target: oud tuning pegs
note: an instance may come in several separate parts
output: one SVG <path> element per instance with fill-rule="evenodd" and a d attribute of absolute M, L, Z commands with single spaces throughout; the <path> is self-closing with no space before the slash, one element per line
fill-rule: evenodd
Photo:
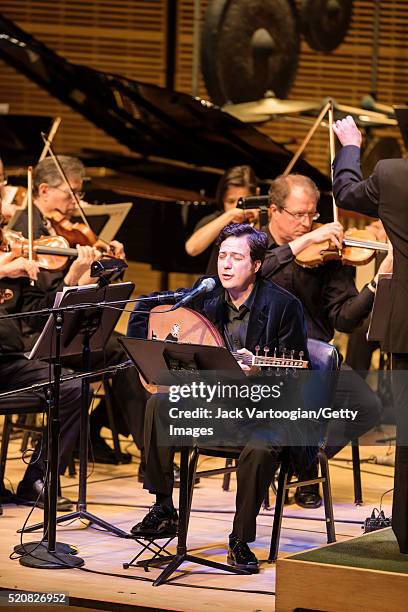
<path fill-rule="evenodd" d="M 294 355 L 295 351 L 293 350 L 291 350 L 290 355 L 290 359 L 293 360 L 294 360 Z"/>
<path fill-rule="evenodd" d="M 270 350 L 268 346 L 265 346 L 263 350 L 264 350 L 264 356 L 267 357 L 268 357 L 269 350 Z"/>
<path fill-rule="evenodd" d="M 304 355 L 304 351 L 300 351 L 299 354 L 299 359 L 302 360 L 303 360 Z"/>
<path fill-rule="evenodd" d="M 275 346 L 274 350 L 274 354 L 273 355 L 275 359 L 277 356 L 277 349 Z"/>
<path fill-rule="evenodd" d="M 258 344 L 256 347 L 255 345 L 255 353 L 257 357 L 259 355 L 260 347 Z"/>
<path fill-rule="evenodd" d="M 286 352 L 287 350 L 284 346 L 282 349 L 282 355 L 283 359 L 286 359 Z"/>

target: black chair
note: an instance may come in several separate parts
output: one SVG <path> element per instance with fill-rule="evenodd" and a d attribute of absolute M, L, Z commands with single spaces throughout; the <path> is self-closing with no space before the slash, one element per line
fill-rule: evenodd
<path fill-rule="evenodd" d="M 4 421 L 1 441 L 0 454 L 0 499 L 5 489 L 4 479 L 8 449 L 10 439 L 10 435 L 13 429 L 17 429 L 31 432 L 42 433 L 42 428 L 32 424 L 27 424 L 21 423 L 15 424 L 12 419 L 13 415 L 32 415 L 42 413 L 45 408 L 45 401 L 40 398 L 33 395 L 21 394 L 17 394 L 4 398 L 0 398 L 0 415 L 4 416 Z"/>
<path fill-rule="evenodd" d="M 293 487 L 300 487 L 318 483 L 322 483 L 326 526 L 328 543 L 335 542 L 335 531 L 328 461 L 324 451 L 324 436 L 318 454 L 318 459 L 320 471 L 320 476 L 312 480 L 288 482 L 289 474 L 291 467 L 290 449 L 286 449 L 281 456 L 280 472 L 276 500 L 269 558 L 270 563 L 277 558 L 286 491 Z M 193 490 L 192 484 L 196 476 L 208 476 L 225 473 L 229 474 L 236 469 L 236 465 L 232 465 L 233 461 L 237 462 L 241 449 L 223 448 L 225 447 L 211 448 L 196 446 L 192 451 L 189 466 L 189 494 L 188 517 L 191 509 Z M 309 358 L 313 370 L 335 372 L 339 371 L 339 356 L 336 348 L 332 345 L 317 340 L 309 339 L 308 344 Z M 199 455 L 226 458 L 230 464 L 226 467 L 196 472 Z M 336 384 L 336 376 L 329 376 L 327 380 L 327 384 L 319 389 L 320 395 L 319 399 L 323 406 L 332 406 Z"/>

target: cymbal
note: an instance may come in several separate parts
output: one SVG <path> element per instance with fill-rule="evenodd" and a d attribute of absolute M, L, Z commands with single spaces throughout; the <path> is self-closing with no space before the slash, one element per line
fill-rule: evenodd
<path fill-rule="evenodd" d="M 361 125 L 367 124 L 368 125 L 374 125 L 397 126 L 397 120 L 389 117 L 382 113 L 381 113 L 360 108 L 341 104 L 336 104 L 334 110 L 345 114 L 349 114 L 359 121 Z"/>
<path fill-rule="evenodd" d="M 221 109 L 234 116 L 242 121 L 248 122 L 248 116 L 255 117 L 260 115 L 269 118 L 270 115 L 280 115 L 293 114 L 316 110 L 320 110 L 321 103 L 314 101 L 304 101 L 280 99 L 273 97 L 270 97 L 255 101 L 237 104 L 226 104 Z"/>

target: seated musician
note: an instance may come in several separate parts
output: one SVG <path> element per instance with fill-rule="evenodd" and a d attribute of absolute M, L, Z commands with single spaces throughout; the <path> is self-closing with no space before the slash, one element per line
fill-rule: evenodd
<path fill-rule="evenodd" d="M 392 253 L 386 256 L 373 280 L 359 292 L 354 284 L 354 268 L 337 261 L 330 261 L 318 267 L 309 268 L 298 265 L 295 261 L 296 256 L 308 246 L 330 239 L 338 248 L 342 247 L 343 229 L 339 222 L 332 222 L 313 229 L 313 221 L 318 219 L 317 206 L 320 194 L 315 184 L 307 177 L 300 175 L 289 175 L 285 177 L 279 177 L 272 182 L 269 192 L 270 206 L 270 219 L 268 227 L 264 228 L 268 237 L 268 250 L 262 268 L 262 275 L 295 295 L 302 303 L 305 313 L 308 337 L 328 342 L 332 341 L 335 331 L 349 333 L 362 323 L 371 311 L 378 273 L 392 271 Z M 380 400 L 363 379 L 347 366 L 343 364 L 338 383 L 334 408 L 348 407 L 359 412 L 355 421 L 348 420 L 344 431 L 340 431 L 344 423 L 334 421 L 325 452 L 330 459 L 351 440 L 357 438 L 378 424 L 382 408 Z M 295 498 L 298 504 L 306 508 L 318 507 L 321 503 L 317 484 L 297 490 Z M 303 478 L 313 477 L 317 466 L 312 466 L 311 470 L 299 475 Z"/>
<path fill-rule="evenodd" d="M 245 165 L 232 167 L 226 171 L 219 181 L 216 192 L 216 205 L 218 210 L 200 220 L 196 226 L 193 233 L 186 242 L 185 249 L 190 256 L 197 256 L 209 248 L 209 259 L 206 274 L 217 274 L 217 267 L 218 249 L 213 245 L 221 230 L 230 223 L 240 223 L 255 220 L 258 216 L 258 210 L 244 210 L 236 208 L 240 198 L 256 195 L 257 191 L 257 179 L 251 167 Z"/>
<path fill-rule="evenodd" d="M 231 224 L 224 228 L 216 242 L 219 246 L 217 286 L 194 302 L 192 308 L 214 323 L 222 334 L 228 349 L 251 355 L 256 346 L 268 346 L 271 351 L 289 348 L 307 353 L 304 316 L 300 302 L 293 296 L 276 285 L 259 277 L 259 271 L 266 252 L 267 242 L 266 235 L 247 224 Z M 234 524 L 229 544 L 228 562 L 239 567 L 247 568 L 254 572 L 258 571 L 258 561 L 246 543 L 255 540 L 257 515 L 272 478 L 282 446 L 279 429 L 276 440 L 270 439 L 266 448 L 246 446 L 239 459 L 237 477 L 238 484 Z M 147 454 L 145 486 L 156 498 L 156 502 L 143 520 L 132 528 L 133 535 L 157 535 L 176 532 L 178 519 L 172 500 L 173 480 L 172 462 L 175 448 L 157 446 L 155 431 L 155 415 L 163 398 L 158 394 L 152 396 L 147 405 L 145 430 Z M 138 304 L 129 322 L 128 335 L 136 337 L 146 337 L 149 305 L 143 302 Z"/>
<path fill-rule="evenodd" d="M 72 216 L 76 204 L 61 176 L 52 158 L 46 157 L 33 169 L 33 228 L 34 238 L 56 233 L 47 216 L 57 210 L 68 218 Z M 112 394 L 117 428 L 118 432 L 127 436 L 131 434 L 139 449 L 143 450 L 144 410 L 146 399 L 146 394 L 138 379 L 131 370 L 127 369 L 117 373 L 112 379 Z M 39 280 L 34 288 L 27 287 L 24 301 L 26 309 L 33 309 L 39 293 L 47 297 L 47 305 L 53 305 L 55 294 L 65 286 L 82 285 L 96 282 L 89 275 L 91 263 L 102 254 L 91 246 L 77 246 L 78 257 L 68 263 L 67 268 L 60 272 L 40 271 Z M 90 421 L 90 435 L 94 460 L 106 463 L 117 463 L 113 450 L 100 435 L 101 428 L 109 425 L 103 401 L 92 413 Z M 74 193 L 81 199 L 85 172 L 82 162 L 78 158 L 58 155 L 58 159 Z M 127 360 L 124 351 L 117 341 L 118 334 L 114 333 L 109 340 L 104 351 L 92 356 L 92 367 L 96 368 L 118 364 Z M 28 219 L 27 211 L 22 212 L 14 229 L 22 232 L 25 237 L 28 232 Z M 81 369 L 81 356 L 63 357 L 64 365 L 76 369 Z M 30 329 L 30 335 L 26 335 L 26 348 L 31 349 L 34 344 L 40 330 Z M 118 257 L 124 257 L 123 244 L 113 240 L 114 255 Z M 121 462 L 129 462 L 132 457 L 128 454 L 121 454 Z"/>
<path fill-rule="evenodd" d="M 23 319 L 0 319 L 0 391 L 3 392 L 26 387 L 41 382 L 47 382 L 49 378 L 49 364 L 38 360 L 28 360 L 23 353 L 25 349 L 20 324 Z M 81 380 L 71 380 L 61 384 L 60 407 L 60 420 L 59 475 L 65 471 L 78 434 L 81 402 Z M 20 312 L 24 306 L 24 287 L 29 284 L 28 279 L 37 279 L 39 273 L 38 264 L 21 257 L 16 257 L 10 252 L 0 252 L 0 288 L 12 288 L 13 294 L 12 299 L 5 301 L 0 309 L 2 315 Z M 41 454 L 42 446 L 39 440 L 23 478 L 17 487 L 17 501 L 32 503 L 38 501 L 38 506 L 43 507 L 44 464 Z M 72 501 L 59 495 L 57 505 L 59 511 L 72 510 Z M 8 495 L 4 489 L 0 494 L 3 502 L 16 500 Z M 39 396 L 45 402 L 44 392 L 40 390 L 31 393 Z M 10 396 L 10 406 L 14 400 Z M 69 373 L 63 370 L 63 375 Z"/>

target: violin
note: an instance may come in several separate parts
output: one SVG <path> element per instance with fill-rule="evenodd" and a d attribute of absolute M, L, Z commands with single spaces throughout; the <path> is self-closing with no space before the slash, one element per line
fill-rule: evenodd
<path fill-rule="evenodd" d="M 94 246 L 98 240 L 98 239 L 92 229 L 83 223 L 77 222 L 73 223 L 58 210 L 53 211 L 44 215 L 49 220 L 51 225 L 58 236 L 63 236 L 70 246 L 74 246 L 78 244 L 82 246 Z"/>
<path fill-rule="evenodd" d="M 68 242 L 61 236 L 43 236 L 33 241 L 33 251 L 34 259 L 39 264 L 40 268 L 50 271 L 61 271 L 66 265 L 69 257 L 77 257 L 78 254 L 76 249 L 70 248 Z M 3 229 L 1 233 L 0 251 L 7 252 L 12 252 L 15 258 L 20 257 L 29 258 L 29 241 L 23 237 L 21 233 L 7 229 Z"/>
<path fill-rule="evenodd" d="M 332 243 L 328 239 L 320 243 L 312 244 L 296 255 L 295 262 L 299 265 L 306 268 L 317 267 L 329 261 L 335 260 L 340 261 L 345 265 L 357 266 L 360 265 L 365 265 L 373 259 L 377 250 L 384 251 L 389 251 L 389 245 L 375 240 L 373 234 L 368 230 L 361 230 L 354 228 L 350 228 L 344 233 L 343 248 L 340 250 Z M 314 224 L 312 229 L 316 229 L 322 224 Z"/>

